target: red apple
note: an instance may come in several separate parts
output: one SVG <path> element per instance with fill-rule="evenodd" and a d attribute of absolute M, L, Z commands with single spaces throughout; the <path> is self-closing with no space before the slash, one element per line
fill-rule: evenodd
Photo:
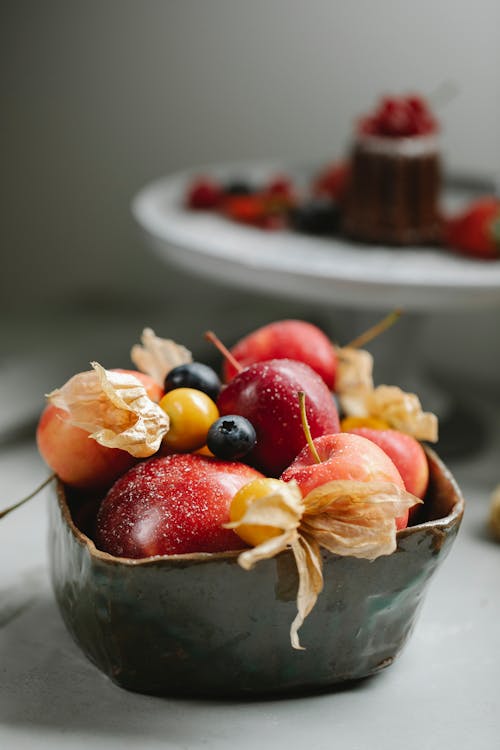
<path fill-rule="evenodd" d="M 406 490 L 421 499 L 425 496 L 429 479 L 429 469 L 425 452 L 421 444 L 411 436 L 395 430 L 380 430 L 363 427 L 350 429 L 349 433 L 358 435 L 368 439 L 379 446 L 392 460 L 402 477 Z"/>
<path fill-rule="evenodd" d="M 247 418 L 256 430 L 257 438 L 256 447 L 245 459 L 270 476 L 278 476 L 306 444 L 306 440 L 301 421 L 298 393 L 304 391 L 306 398 L 306 413 L 312 437 L 336 432 L 340 429 L 337 409 L 331 394 L 322 379 L 306 364 L 288 359 L 275 359 L 265 362 L 259 362 L 246 367 L 221 390 L 217 403 L 221 416 L 236 414 Z"/>
<path fill-rule="evenodd" d="M 151 556 L 200 552 L 214 552 L 237 549 L 243 546 L 241 539 L 231 530 L 222 527 L 229 519 L 229 510 L 232 498 L 242 486 L 263 475 L 250 467 L 237 462 L 223 461 L 194 454 L 173 454 L 168 456 L 154 458 L 138 464 L 118 480 L 108 492 L 98 512 L 96 537 L 98 548 L 117 556 L 139 558 Z"/>
<path fill-rule="evenodd" d="M 318 327 L 308 322 L 297 320 L 281 320 L 266 325 L 254 331 L 239 341 L 231 350 L 232 355 L 244 367 L 254 363 L 268 360 L 285 358 L 300 361 L 310 366 L 322 378 L 329 389 L 333 390 L 337 366 L 337 358 L 335 350 L 330 340 Z M 227 383 L 235 376 L 237 371 L 230 362 L 226 361 L 224 365 L 224 379 Z"/>
<path fill-rule="evenodd" d="M 39 452 L 49 467 L 67 484 L 82 489 L 91 490 L 109 488 L 115 480 L 135 464 L 137 459 L 124 450 L 102 446 L 89 436 L 88 432 L 72 425 L 69 421 L 69 413 L 49 403 L 42 414 L 38 426 L 36 436 Z"/>
<path fill-rule="evenodd" d="M 385 452 L 374 443 L 360 436 L 347 433 L 325 435 L 313 441 L 322 463 L 316 463 L 307 445 L 283 473 L 281 477 L 284 481 L 296 480 L 304 496 L 319 486 L 335 480 L 376 481 L 390 482 L 405 490 L 404 483 L 395 465 Z M 409 513 L 395 520 L 398 529 L 406 527 Z"/>

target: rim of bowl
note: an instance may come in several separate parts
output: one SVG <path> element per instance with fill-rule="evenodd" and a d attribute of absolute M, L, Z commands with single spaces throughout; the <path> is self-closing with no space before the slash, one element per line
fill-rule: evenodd
<path fill-rule="evenodd" d="M 151 565 L 164 561 L 173 562 L 200 562 L 218 560 L 229 560 L 237 558 L 243 550 L 231 550 L 223 552 L 207 552 L 149 556 L 144 558 L 137 558 L 119 557 L 98 549 L 93 540 L 81 531 L 74 522 L 67 501 L 64 483 L 56 476 L 57 485 L 56 490 L 58 502 L 62 515 L 73 536 L 77 542 L 88 549 L 91 557 L 113 564 L 130 566 Z M 397 531 L 397 539 L 403 539 L 423 529 L 429 529 L 444 530 L 458 522 L 463 515 L 465 502 L 461 491 L 451 472 L 435 452 L 430 447 L 423 445 L 424 449 L 431 464 L 438 469 L 443 478 L 450 484 L 453 492 L 454 500 L 452 508 L 448 514 L 440 518 L 427 521 Z"/>

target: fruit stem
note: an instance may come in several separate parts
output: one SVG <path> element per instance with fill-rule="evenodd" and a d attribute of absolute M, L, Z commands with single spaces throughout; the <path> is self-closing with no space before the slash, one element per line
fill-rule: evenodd
<path fill-rule="evenodd" d="M 28 501 L 36 495 L 56 477 L 56 473 L 53 473 L 45 480 L 33 491 L 29 495 L 24 498 L 1 511 L 0 512 L 0 520 L 6 516 L 11 512 L 18 508 Z"/>
<path fill-rule="evenodd" d="M 206 331 L 204 335 L 205 339 L 211 342 L 227 360 L 237 371 L 237 372 L 241 372 L 243 369 L 242 365 L 238 362 L 227 348 L 216 335 L 213 331 Z"/>
<path fill-rule="evenodd" d="M 299 391 L 298 395 L 302 425 L 304 433 L 306 438 L 307 444 L 316 463 L 321 463 L 321 459 L 314 444 L 311 433 L 309 425 L 307 418 L 305 400 L 305 395 L 304 391 Z"/>
<path fill-rule="evenodd" d="M 385 331 L 397 322 L 403 313 L 402 308 L 396 308 L 380 321 L 346 345 L 346 348 L 360 348 L 362 347 Z"/>

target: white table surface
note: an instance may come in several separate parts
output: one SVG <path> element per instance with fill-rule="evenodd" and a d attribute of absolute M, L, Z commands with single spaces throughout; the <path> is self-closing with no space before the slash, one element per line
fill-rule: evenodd
<path fill-rule="evenodd" d="M 500 723 L 500 545 L 491 541 L 484 530 L 491 487 L 499 479 L 498 440 L 480 458 L 453 467 L 468 500 L 465 518 L 456 544 L 431 584 L 413 636 L 400 658 L 386 671 L 347 690 L 306 697 L 250 702 L 210 702 L 156 698 L 129 693 L 115 686 L 86 660 L 67 634 L 55 605 L 48 579 L 46 545 L 46 497 L 40 496 L 0 522 L 0 748 L 74 749 L 137 748 L 239 750 L 254 748 L 278 750 L 285 748 L 368 750 L 400 748 L 407 750 L 493 749 L 499 746 Z M 31 490 L 47 474 L 32 441 L 4 446 L 0 452 L 1 506 Z"/>

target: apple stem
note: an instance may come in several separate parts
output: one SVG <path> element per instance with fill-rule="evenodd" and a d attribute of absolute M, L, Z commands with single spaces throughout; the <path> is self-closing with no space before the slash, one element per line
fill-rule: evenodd
<path fill-rule="evenodd" d="M 360 348 L 362 347 L 385 331 L 397 322 L 403 313 L 402 308 L 396 308 L 379 322 L 357 337 L 348 344 L 347 343 L 346 348 Z"/>
<path fill-rule="evenodd" d="M 321 463 L 321 459 L 314 444 L 311 433 L 308 421 L 306 412 L 305 395 L 304 391 L 299 391 L 298 395 L 302 425 L 304 433 L 306 438 L 307 444 L 316 463 Z"/>
<path fill-rule="evenodd" d="M 205 339 L 211 342 L 227 360 L 237 371 L 237 372 L 241 372 L 243 370 L 243 366 L 238 362 L 227 348 L 216 335 L 213 331 L 206 331 L 204 335 Z"/>
<path fill-rule="evenodd" d="M 24 498 L 1 511 L 0 512 L 0 520 L 6 516 L 11 512 L 18 508 L 28 501 L 36 495 L 46 486 L 55 479 L 56 475 L 57 474 L 53 473 L 45 480 L 33 491 L 29 495 Z"/>

